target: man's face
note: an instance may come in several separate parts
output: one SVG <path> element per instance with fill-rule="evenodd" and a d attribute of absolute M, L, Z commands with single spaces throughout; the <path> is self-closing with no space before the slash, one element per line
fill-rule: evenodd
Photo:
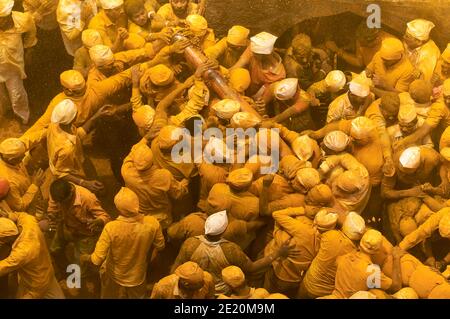
<path fill-rule="evenodd" d="M 119 18 L 121 14 L 123 9 L 122 6 L 119 6 L 119 7 L 112 9 L 105 9 L 105 12 L 108 17 L 111 21 L 111 22 L 115 23 Z"/>
<path fill-rule="evenodd" d="M 415 38 L 413 36 L 406 32 L 403 37 L 403 39 L 406 44 L 410 50 L 413 50 L 421 46 L 423 43 L 422 41 Z"/>
<path fill-rule="evenodd" d="M 350 92 L 349 91 L 348 96 L 349 100 L 353 107 L 358 107 L 362 106 L 365 102 L 366 101 L 366 97 L 360 97 Z"/>
<path fill-rule="evenodd" d="M 4 161 L 10 165 L 15 166 L 20 164 L 23 160 L 25 156 L 25 154 L 19 155 L 13 155 L 15 156 L 9 155 L 3 155 L 5 154 L 1 155 L 1 156 Z"/>
<path fill-rule="evenodd" d="M 190 0 L 170 0 L 170 2 L 173 12 L 178 16 L 182 16 L 186 14 L 187 14 L 188 5 Z"/>
<path fill-rule="evenodd" d="M 131 18 L 131 20 L 135 23 L 140 26 L 144 26 L 147 23 L 148 19 L 148 13 L 144 8 L 137 13 L 135 13 Z"/>
<path fill-rule="evenodd" d="M 234 53 L 238 55 L 240 55 L 245 51 L 246 47 L 247 46 L 239 46 L 228 43 L 226 44 L 228 44 L 228 48 Z"/>
<path fill-rule="evenodd" d="M 444 95 L 443 98 L 445 103 L 448 108 L 450 108 L 450 95 Z"/>
<path fill-rule="evenodd" d="M 98 67 L 99 71 L 108 77 L 109 77 L 115 74 L 116 69 L 115 66 L 114 61 L 113 61 L 109 63 L 100 67 Z"/>
<path fill-rule="evenodd" d="M 192 293 L 202 288 L 204 284 L 204 281 L 199 282 L 195 283 L 190 282 L 184 279 L 180 278 L 179 281 L 179 288 L 180 288 L 185 291 L 188 292 Z"/>
<path fill-rule="evenodd" d="M 416 118 L 415 120 L 409 123 L 403 123 L 399 122 L 399 126 L 401 131 L 404 136 L 408 136 L 414 133 L 417 127 L 418 119 Z"/>
<path fill-rule="evenodd" d="M 63 90 L 66 96 L 70 98 L 74 98 L 75 99 L 80 98 L 84 96 L 86 91 L 86 86 L 82 87 L 84 88 L 78 89 L 71 89 L 63 87 Z"/>
<path fill-rule="evenodd" d="M 400 59 L 392 60 L 390 60 L 382 59 L 383 63 L 385 67 L 385 68 L 389 68 L 393 66 L 398 63 L 401 59 L 400 57 Z"/>
<path fill-rule="evenodd" d="M 396 110 L 389 109 L 384 107 L 381 104 L 380 107 L 380 111 L 382 115 L 387 123 L 390 124 L 394 123 L 397 119 L 398 113 L 398 109 Z M 387 125 L 389 126 L 391 125 Z"/>
<path fill-rule="evenodd" d="M 293 55 L 295 59 L 300 65 L 304 66 L 304 67 L 309 65 L 311 60 L 312 51 L 310 50 L 305 49 L 301 50 L 294 48 L 293 51 Z"/>
<path fill-rule="evenodd" d="M 376 46 L 380 43 L 380 39 L 378 31 L 377 33 L 372 34 L 362 37 L 360 40 L 361 45 L 368 48 L 372 48 Z"/>
<path fill-rule="evenodd" d="M 370 137 L 368 136 L 369 137 L 359 138 L 352 137 L 353 144 L 358 145 L 356 146 L 361 146 L 366 145 L 371 141 Z"/>

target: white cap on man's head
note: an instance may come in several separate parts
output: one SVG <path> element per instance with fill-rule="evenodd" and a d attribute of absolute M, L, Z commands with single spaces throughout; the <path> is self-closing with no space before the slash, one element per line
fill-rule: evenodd
<path fill-rule="evenodd" d="M 407 23 L 407 33 L 409 34 L 415 38 L 422 41 L 426 41 L 430 38 L 429 37 L 431 31 L 435 26 L 433 22 L 423 19 L 416 19 Z"/>
<path fill-rule="evenodd" d="M 278 37 L 266 32 L 261 32 L 251 38 L 251 50 L 253 53 L 267 55 L 271 54 L 273 51 L 275 43 L 278 38 Z"/>
<path fill-rule="evenodd" d="M 10 15 L 14 6 L 14 0 L 0 0 L 0 17 L 5 17 Z"/>
<path fill-rule="evenodd" d="M 119 7 L 123 5 L 124 3 L 124 1 L 122 0 L 99 0 L 100 4 L 102 8 L 107 10 L 110 9 L 114 9 Z"/>
<path fill-rule="evenodd" d="M 226 229 L 228 225 L 228 220 L 226 211 L 222 211 L 211 215 L 206 219 L 205 226 L 205 235 L 219 235 L 225 232 Z"/>

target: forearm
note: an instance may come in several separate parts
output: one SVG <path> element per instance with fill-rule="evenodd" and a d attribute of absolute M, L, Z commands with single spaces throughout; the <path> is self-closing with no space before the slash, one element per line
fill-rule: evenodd
<path fill-rule="evenodd" d="M 326 125 L 322 128 L 314 132 L 314 137 L 314 139 L 319 140 L 317 139 L 322 139 L 329 133 L 333 131 L 339 130 L 340 126 L 340 121 L 335 121 L 337 122 L 332 122 Z M 312 138 L 313 138 L 313 137 L 309 136 Z"/>
<path fill-rule="evenodd" d="M 268 208 L 269 206 L 269 196 L 268 191 L 269 193 L 269 187 L 267 187 L 263 186 L 262 192 L 261 192 L 259 200 L 259 207 L 260 215 L 263 216 L 270 216 L 270 213 Z"/>
<path fill-rule="evenodd" d="M 393 258 L 393 262 L 392 279 L 392 284 L 389 290 L 390 293 L 394 293 L 401 289 L 402 287 L 402 278 L 401 267 L 400 256 L 396 256 Z"/>
<path fill-rule="evenodd" d="M 74 176 L 74 175 L 69 174 L 61 178 L 67 181 L 83 187 L 83 185 L 86 180 L 79 177 Z"/>
<path fill-rule="evenodd" d="M 363 68 L 364 66 L 363 62 L 362 57 L 345 52 L 347 51 L 342 50 L 338 50 L 336 53 L 338 57 L 342 59 L 349 64 L 358 68 Z"/>
<path fill-rule="evenodd" d="M 256 273 L 269 267 L 272 263 L 272 262 L 278 258 L 278 254 L 275 252 L 269 255 L 259 259 L 256 261 L 251 263 L 249 266 L 247 270 L 250 273 Z"/>
<path fill-rule="evenodd" d="M 436 212 L 444 208 L 445 208 L 445 204 L 441 203 L 432 197 L 430 196 L 426 196 L 423 200 L 423 201 L 432 211 Z"/>

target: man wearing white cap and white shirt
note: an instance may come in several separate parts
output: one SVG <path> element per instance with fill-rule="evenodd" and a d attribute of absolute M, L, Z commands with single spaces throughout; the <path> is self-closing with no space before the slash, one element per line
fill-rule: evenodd
<path fill-rule="evenodd" d="M 267 86 L 286 77 L 286 72 L 280 56 L 274 52 L 275 41 L 279 38 L 267 32 L 261 32 L 250 39 L 251 41 L 250 45 L 244 52 L 240 58 L 231 69 L 242 68 L 248 67 L 251 77 L 252 82 L 248 92 L 251 95 L 256 94 L 255 98 L 258 99 L 262 97 Z"/>
<path fill-rule="evenodd" d="M 82 31 L 87 28 L 88 25 L 93 16 L 97 13 L 97 5 L 95 0 L 60 0 L 57 9 L 57 18 L 66 50 L 69 55 L 73 56 L 78 48 L 82 47 L 81 35 Z"/>
<path fill-rule="evenodd" d="M 374 95 L 370 91 L 370 87 L 364 79 L 358 77 L 358 78 L 352 80 L 349 84 L 349 91 L 346 93 L 336 98 L 329 106 L 326 123 L 329 123 L 341 120 L 345 120 L 352 119 L 365 114 L 365 112 L 369 106 L 374 100 Z"/>
<path fill-rule="evenodd" d="M 403 38 L 405 46 L 406 53 L 413 66 L 421 72 L 421 78 L 427 81 L 431 81 L 432 76 L 435 70 L 436 66 L 441 54 L 439 49 L 432 39 L 430 39 L 430 32 L 435 26 L 433 22 L 422 19 L 416 19 L 407 23 L 407 28 Z"/>
<path fill-rule="evenodd" d="M 72 100 L 66 99 L 56 105 L 52 113 L 51 122 L 48 128 L 47 135 L 47 146 L 50 171 L 56 179 L 63 178 L 68 181 L 86 188 L 93 192 L 98 192 L 102 190 L 104 186 L 100 182 L 86 179 L 85 164 L 85 158 L 82 146 L 82 141 L 92 128 L 96 120 L 107 113 L 107 107 L 103 107 L 82 126 L 84 127 L 76 128 L 73 123 L 76 119 L 77 113 L 77 106 Z"/>
<path fill-rule="evenodd" d="M 437 169 L 440 164 L 440 154 L 431 148 L 414 146 L 406 149 L 406 150 L 397 152 L 394 156 L 396 166 L 396 174 L 391 177 L 384 176 L 382 184 L 382 196 L 387 199 L 399 199 L 407 197 L 417 197 L 425 194 L 423 191 L 423 184 L 429 182 L 429 177 L 432 176 L 434 171 L 437 175 Z"/>
<path fill-rule="evenodd" d="M 101 7 L 100 11 L 90 20 L 88 28 L 97 30 L 100 34 L 104 45 L 109 46 L 113 52 L 118 52 L 122 50 L 124 40 L 128 38 L 127 23 L 128 21 L 123 9 L 123 0 L 99 0 Z"/>
<path fill-rule="evenodd" d="M 172 267 L 172 272 L 179 266 L 188 261 L 196 262 L 203 269 L 208 272 L 213 276 L 216 287 L 216 295 L 221 294 L 226 294 L 230 292 L 230 288 L 223 282 L 221 274 L 222 270 L 231 265 L 239 266 L 243 271 L 248 274 L 257 272 L 266 268 L 275 260 L 280 257 L 285 258 L 288 253 L 290 248 L 287 244 L 283 245 L 275 252 L 254 262 L 253 263 L 238 245 L 222 238 L 222 235 L 225 231 L 228 225 L 227 211 L 222 211 L 209 216 L 205 223 L 205 235 L 193 237 L 189 238 L 184 242 Z"/>
<path fill-rule="evenodd" d="M 309 129 L 315 128 L 309 109 L 309 104 L 311 99 L 308 93 L 303 90 L 299 87 L 299 82 L 297 78 L 288 78 L 277 82 L 276 82 L 271 85 L 269 90 L 266 90 L 263 99 L 266 105 L 272 103 L 275 116 L 273 120 L 278 123 L 282 123 L 287 129 L 299 132 Z"/>
<path fill-rule="evenodd" d="M 20 118 L 23 124 L 27 124 L 30 116 L 27 93 L 22 82 L 26 78 L 25 69 L 25 56 L 30 49 L 37 44 L 36 32 L 36 28 L 31 14 L 13 11 L 14 0 L 0 0 L 0 103 L 0 114 L 3 114 L 11 105 L 14 114 Z"/>
<path fill-rule="evenodd" d="M 310 94 L 311 98 L 311 115 L 318 127 L 325 125 L 327 112 L 329 104 L 339 96 L 344 93 L 343 89 L 344 90 L 347 83 L 346 75 L 342 71 L 338 70 L 334 70 L 329 72 L 323 80 L 316 82 L 309 87 L 306 91 Z"/>
<path fill-rule="evenodd" d="M 391 141 L 391 145 L 414 133 L 424 123 L 424 119 L 419 119 L 417 115 L 416 110 L 413 104 L 402 104 L 400 108 L 398 115 L 398 124 L 393 125 L 387 128 L 388 133 Z M 431 148 L 434 148 L 434 145 L 430 135 L 426 135 L 416 146 L 423 146 Z"/>

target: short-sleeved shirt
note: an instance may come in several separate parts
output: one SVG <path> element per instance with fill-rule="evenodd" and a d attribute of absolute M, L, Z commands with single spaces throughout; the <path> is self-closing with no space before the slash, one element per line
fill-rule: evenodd
<path fill-rule="evenodd" d="M 425 122 L 425 123 L 433 128 L 436 128 L 440 124 L 446 127 L 450 126 L 450 111 L 443 100 L 439 100 L 431 105 L 431 107 L 429 111 L 428 116 Z"/>
<path fill-rule="evenodd" d="M 368 283 L 371 283 L 369 276 L 375 276 L 374 271 L 375 267 L 371 268 L 373 264 L 369 255 L 361 252 L 352 252 L 337 258 L 337 266 L 335 282 L 335 289 L 332 294 L 340 298 L 348 298 L 359 291 L 368 291 L 369 289 L 376 288 L 386 290 L 390 288 L 392 284 L 392 280 L 385 275 L 384 273 L 380 272 L 380 287 L 368 287 Z"/>
<path fill-rule="evenodd" d="M 348 97 L 348 93 L 345 93 L 334 100 L 329 106 L 327 117 L 327 123 L 329 123 L 341 120 L 346 120 L 353 119 L 364 114 L 358 114 L 359 110 L 355 110 L 351 103 Z M 366 104 L 371 104 L 374 99 L 374 95 L 371 93 L 366 100 Z"/>

